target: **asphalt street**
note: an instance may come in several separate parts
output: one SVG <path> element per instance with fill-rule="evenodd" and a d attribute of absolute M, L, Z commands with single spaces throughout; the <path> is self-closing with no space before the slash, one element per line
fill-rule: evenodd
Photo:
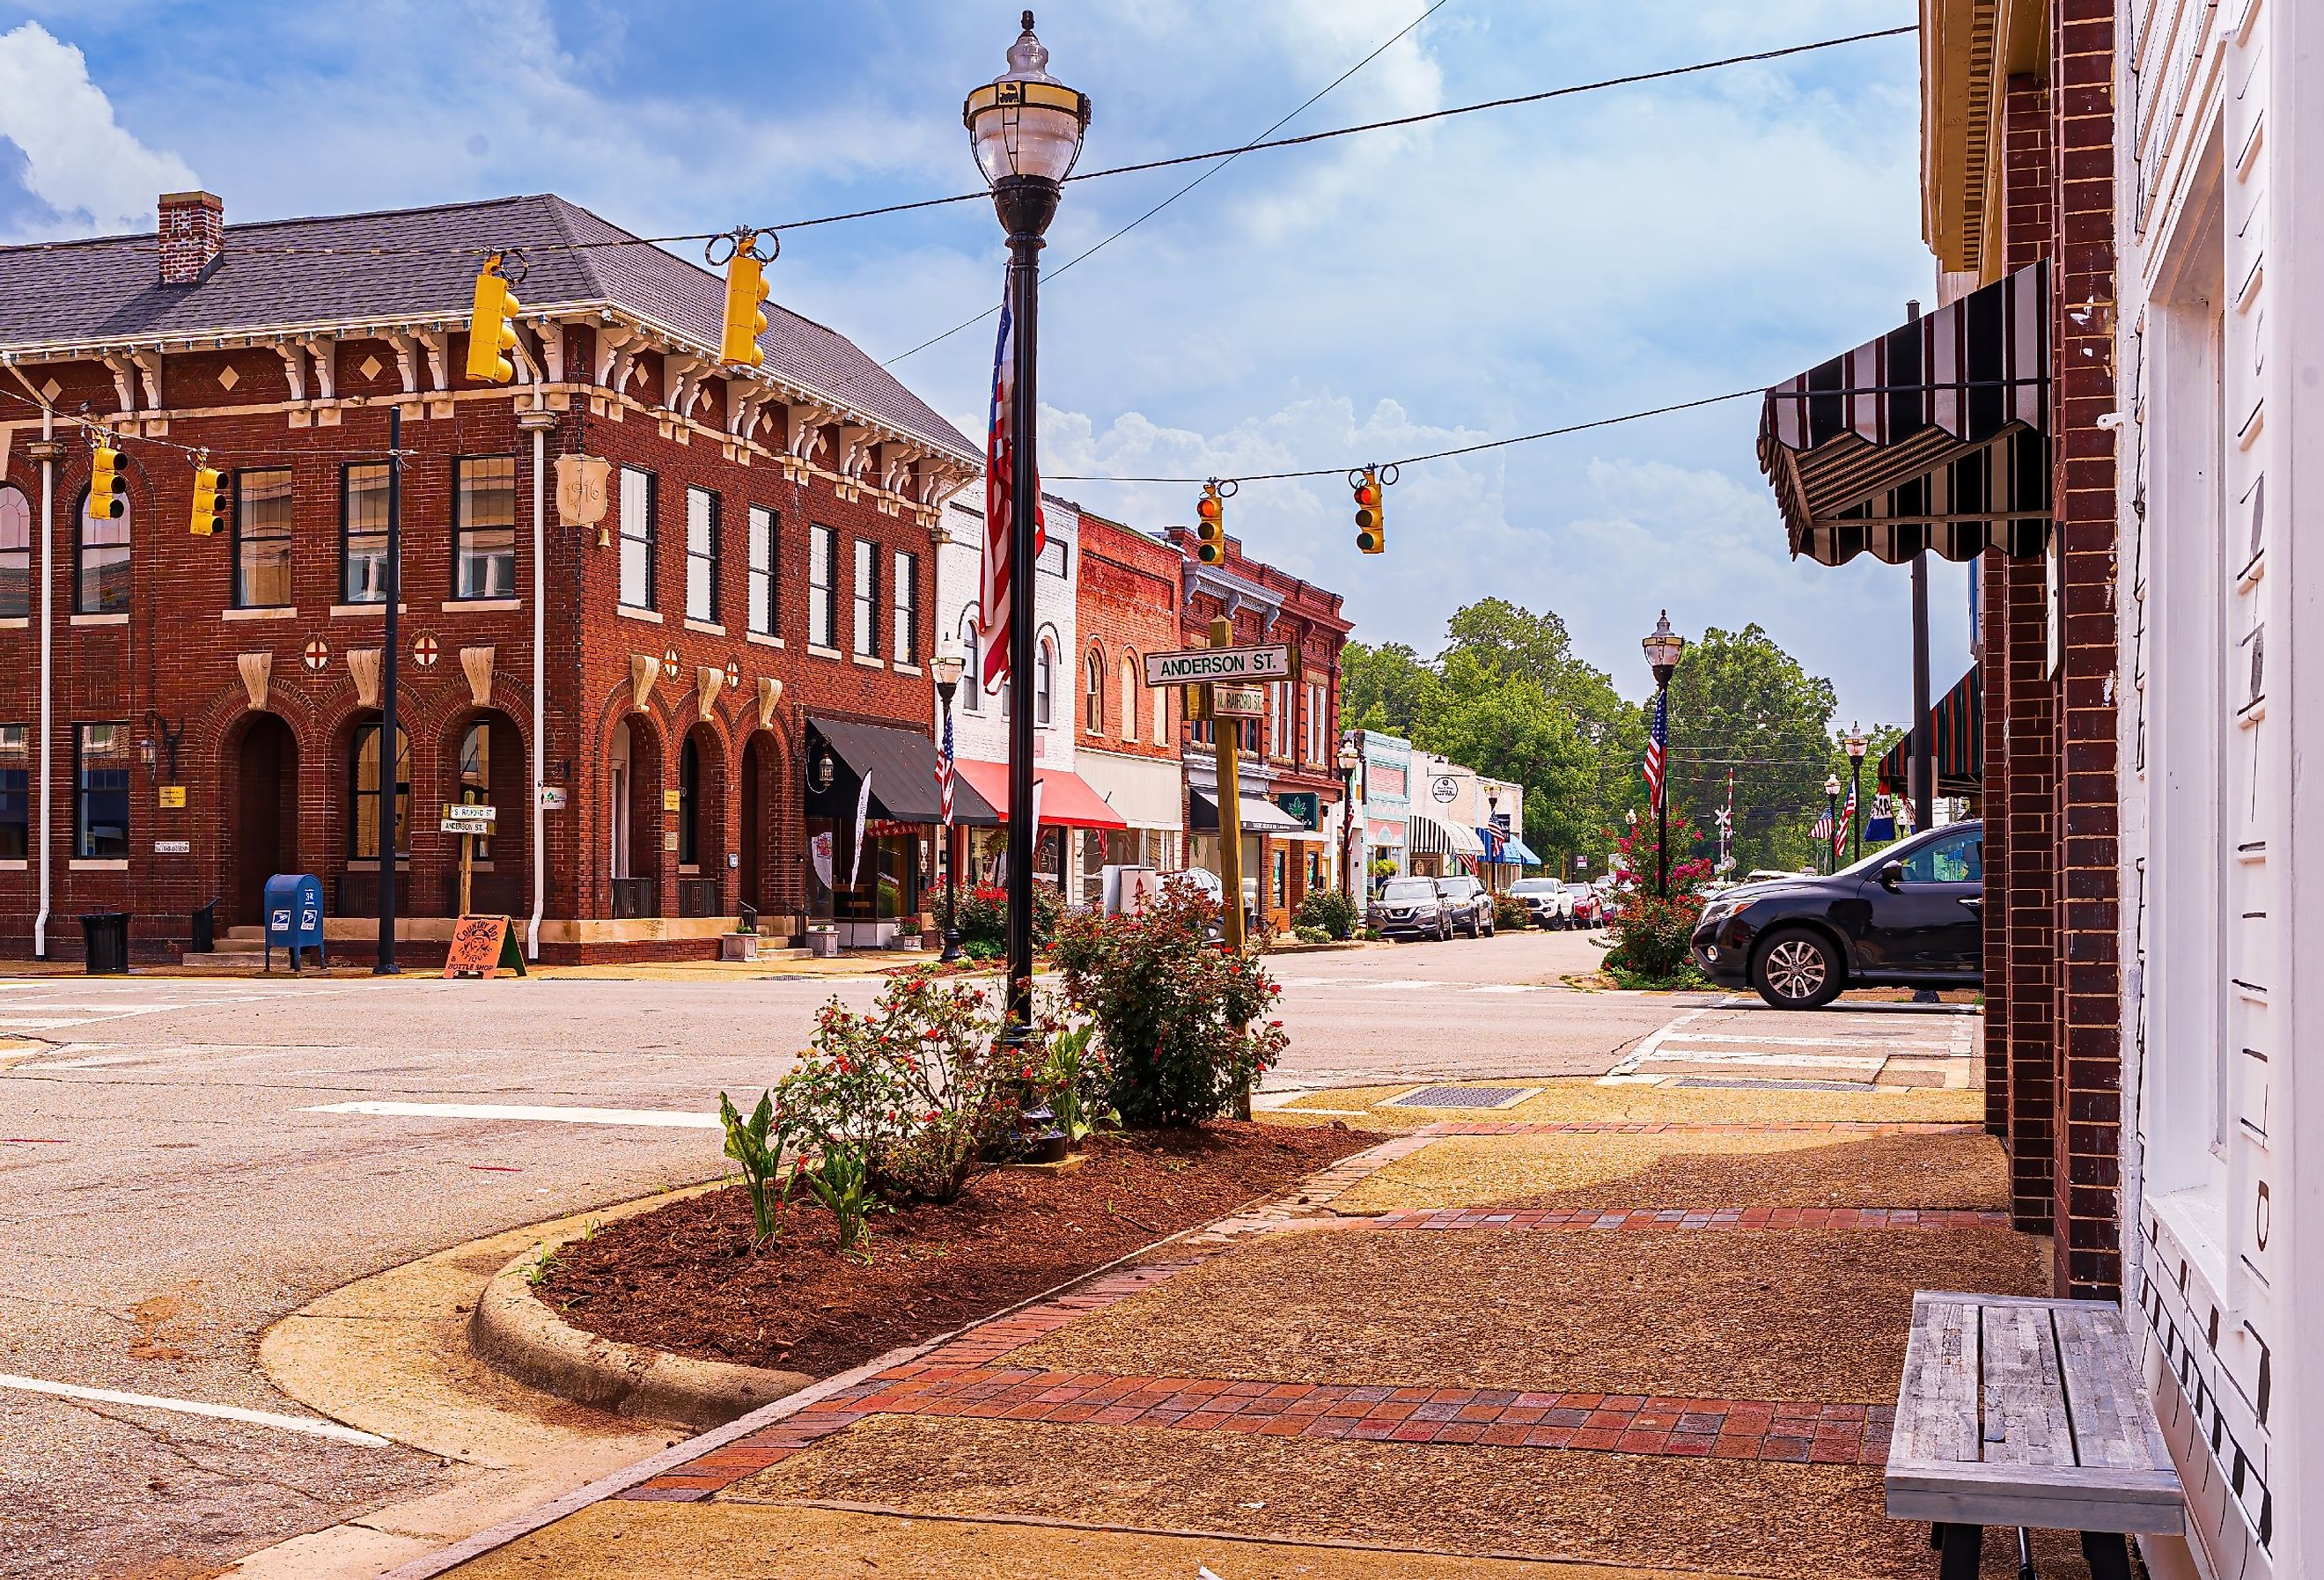
<path fill-rule="evenodd" d="M 429 1489 L 450 1474 L 440 1460 L 391 1444 L 351 1441 L 272 1388 L 256 1363 L 259 1335 L 280 1317 L 347 1282 L 471 1238 L 710 1177 L 720 1170 L 719 1135 L 706 1119 L 722 1088 L 749 1098 L 783 1072 L 826 997 L 867 1003 L 878 984 L 868 979 L 246 980 L 0 978 L 0 1034 L 32 1043 L 0 1056 L 0 1575 L 191 1575 L 287 1537 Z M 1272 1084 L 1297 1088 L 1467 1075 L 1603 1075 L 1688 1010 L 1668 999 L 1572 991 L 1559 979 L 1594 965 L 1600 951 L 1580 934 L 1520 936 L 1289 956 L 1276 961 L 1293 1047 Z"/>

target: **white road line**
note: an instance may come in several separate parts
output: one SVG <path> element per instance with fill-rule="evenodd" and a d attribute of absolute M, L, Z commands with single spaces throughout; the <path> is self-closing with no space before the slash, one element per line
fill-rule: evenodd
<path fill-rule="evenodd" d="M 0 1387 L 79 1400 L 147 1408 L 278 1428 L 365 1446 L 384 1447 L 392 1445 L 388 1438 L 330 1422 L 234 1407 L 98 1389 L 0 1373 Z"/>
<path fill-rule="evenodd" d="M 1872 1037 L 1821 1038 L 1815 1037 L 1759 1036 L 1706 1032 L 1674 1033 L 1670 1040 L 1700 1043 L 1831 1048 L 1864 1048 L 1875 1045 L 1886 1053 L 1910 1053 L 1943 1056 L 1953 1050 L 1954 1043 L 1904 1042 Z"/>
<path fill-rule="evenodd" d="M 639 1110 L 364 1100 L 310 1107 L 303 1112 L 371 1115 L 537 1122 L 671 1128 L 723 1129 L 717 1113 L 659 1110 Z"/>
<path fill-rule="evenodd" d="M 1600 1078 L 1600 1084 L 1621 1084 L 1643 1079 L 1651 1080 L 1658 1077 L 1641 1077 L 1637 1074 L 1639 1065 L 1654 1057 L 1665 1041 L 1688 1024 L 1711 1012 L 1707 1006 L 1690 1011 L 1668 1022 L 1647 1036 L 1628 1055 Z"/>
<path fill-rule="evenodd" d="M 1478 993 L 1527 993 L 1547 990 L 1539 984 L 1486 984 L 1473 986 L 1468 991 Z"/>
<path fill-rule="evenodd" d="M 1888 1062 L 1886 1055 L 1862 1056 L 1794 1054 L 1709 1049 L 1695 1049 L 1664 1048 L 1644 1057 L 1642 1063 L 1743 1065 L 1768 1067 L 1814 1067 L 1879 1070 Z"/>

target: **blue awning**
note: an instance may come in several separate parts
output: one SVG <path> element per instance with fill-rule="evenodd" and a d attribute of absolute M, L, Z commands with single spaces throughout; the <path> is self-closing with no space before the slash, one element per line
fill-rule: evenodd
<path fill-rule="evenodd" d="M 1542 859 L 1517 835 L 1488 826 L 1477 827 L 1476 831 L 1484 848 L 1484 860 L 1494 864 L 1542 864 Z"/>

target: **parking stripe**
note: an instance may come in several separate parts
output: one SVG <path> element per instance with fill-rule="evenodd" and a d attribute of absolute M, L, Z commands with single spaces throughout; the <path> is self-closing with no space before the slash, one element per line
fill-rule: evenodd
<path fill-rule="evenodd" d="M 0 1388 L 85 1401 L 146 1408 L 268 1427 L 365 1446 L 384 1447 L 392 1445 L 388 1438 L 327 1421 L 215 1404 L 92 1388 L 21 1376 L 0 1374 Z"/>

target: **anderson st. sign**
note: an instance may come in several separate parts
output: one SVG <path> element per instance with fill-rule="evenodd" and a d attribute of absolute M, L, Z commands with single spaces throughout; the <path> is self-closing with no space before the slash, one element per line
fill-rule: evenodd
<path fill-rule="evenodd" d="M 1255 646 L 1187 650 L 1148 654 L 1143 659 L 1147 684 L 1150 686 L 1179 686 L 1217 681 L 1236 682 L 1292 679 L 1292 650 L 1286 643 Z"/>

